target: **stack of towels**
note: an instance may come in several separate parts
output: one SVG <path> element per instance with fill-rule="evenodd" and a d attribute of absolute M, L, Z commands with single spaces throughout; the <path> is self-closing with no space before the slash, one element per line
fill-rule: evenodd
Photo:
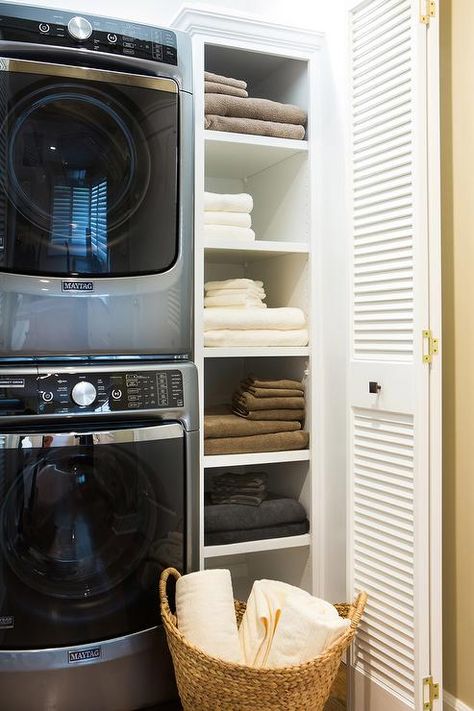
<path fill-rule="evenodd" d="M 278 668 L 292 666 L 310 661 L 322 654 L 346 632 L 350 625 L 350 620 L 341 618 L 333 605 L 291 585 L 273 580 L 259 580 L 254 583 L 241 624 L 238 629 L 235 613 L 231 575 L 228 570 L 215 569 L 192 573 L 181 577 L 176 584 L 176 609 L 178 628 L 187 640 L 210 655 L 226 661 L 258 668 Z"/>
<path fill-rule="evenodd" d="M 258 506 L 267 498 L 267 474 L 263 472 L 255 472 L 237 473 L 227 472 L 214 477 L 210 497 L 212 504 L 239 504 L 249 506 Z"/>
<path fill-rule="evenodd" d="M 245 81 L 211 73 L 205 71 L 205 128 L 213 130 L 302 140 L 305 136 L 306 112 L 298 106 L 276 102 L 266 99 L 248 97 L 247 86 Z"/>
<path fill-rule="evenodd" d="M 309 338 L 305 315 L 301 309 L 292 307 L 268 308 L 264 301 L 266 294 L 262 281 L 243 278 L 236 278 L 223 281 L 213 281 L 205 283 L 204 306 L 204 346 L 209 347 L 276 347 L 307 346 Z"/>
<path fill-rule="evenodd" d="M 294 450 L 308 448 L 309 433 L 302 430 L 302 422 L 305 417 L 305 398 L 303 382 L 291 379 L 269 380 L 250 375 L 241 382 L 239 390 L 234 394 L 232 406 L 226 405 L 206 409 L 204 420 L 204 454 L 209 455 Z"/>
<path fill-rule="evenodd" d="M 306 534 L 309 530 L 309 523 L 304 508 L 300 502 L 292 498 L 277 496 L 267 492 L 266 497 L 260 504 L 256 505 L 245 503 L 223 503 L 217 504 L 211 503 L 212 497 L 207 496 L 204 508 L 205 545 L 226 545 L 245 541 L 264 540 Z"/>
<path fill-rule="evenodd" d="M 204 235 L 206 240 L 227 240 L 240 243 L 251 242 L 255 240 L 255 233 L 251 228 L 251 212 L 253 208 L 253 201 L 252 196 L 246 193 L 236 194 L 224 194 L 205 192 L 204 197 Z"/>

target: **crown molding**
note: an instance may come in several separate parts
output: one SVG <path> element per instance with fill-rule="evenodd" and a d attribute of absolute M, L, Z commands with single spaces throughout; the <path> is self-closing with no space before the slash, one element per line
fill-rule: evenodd
<path fill-rule="evenodd" d="M 203 34 L 211 34 L 229 40 L 243 37 L 250 42 L 313 52 L 320 49 L 324 40 L 324 33 L 268 22 L 256 16 L 252 16 L 238 11 L 228 12 L 213 6 L 203 4 L 198 6 L 184 5 L 176 15 L 171 22 L 171 27 L 187 32 L 191 36 Z"/>

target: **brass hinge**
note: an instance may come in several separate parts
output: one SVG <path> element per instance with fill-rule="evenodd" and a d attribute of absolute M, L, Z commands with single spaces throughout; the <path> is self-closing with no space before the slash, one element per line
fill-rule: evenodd
<path fill-rule="evenodd" d="M 440 689 L 439 684 L 434 682 L 432 676 L 429 676 L 423 679 L 423 708 L 427 711 L 432 711 L 434 708 L 434 701 L 440 699 Z"/>
<path fill-rule="evenodd" d="M 422 359 L 424 364 L 431 364 L 433 361 L 433 356 L 439 354 L 439 339 L 434 337 L 430 329 L 425 329 L 427 330 L 423 330 L 423 354 Z M 426 343 L 426 349 L 425 346 L 425 341 Z"/>
<path fill-rule="evenodd" d="M 435 0 L 420 0 L 420 21 L 422 24 L 429 25 L 430 23 L 430 19 L 436 16 L 436 5 Z"/>

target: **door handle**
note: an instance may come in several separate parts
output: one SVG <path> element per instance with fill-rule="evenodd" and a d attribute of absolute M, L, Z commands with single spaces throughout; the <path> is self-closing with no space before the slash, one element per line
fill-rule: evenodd
<path fill-rule="evenodd" d="M 378 382 L 374 381 L 369 381 L 368 387 L 370 395 L 371 394 L 379 394 L 382 388 L 382 387 Z"/>

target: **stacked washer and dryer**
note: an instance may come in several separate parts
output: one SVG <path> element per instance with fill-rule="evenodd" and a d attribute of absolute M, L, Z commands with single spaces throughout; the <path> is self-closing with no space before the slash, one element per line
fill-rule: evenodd
<path fill-rule="evenodd" d="M 197 566 L 198 494 L 198 385 L 192 358 L 193 224 L 193 111 L 191 47 L 187 36 L 164 29 L 104 18 L 5 3 L 0 6 L 0 707 L 4 711 L 127 711 L 148 707 L 174 697 L 173 675 L 159 618 L 157 582 L 161 570 L 171 564 L 185 572 Z"/>

